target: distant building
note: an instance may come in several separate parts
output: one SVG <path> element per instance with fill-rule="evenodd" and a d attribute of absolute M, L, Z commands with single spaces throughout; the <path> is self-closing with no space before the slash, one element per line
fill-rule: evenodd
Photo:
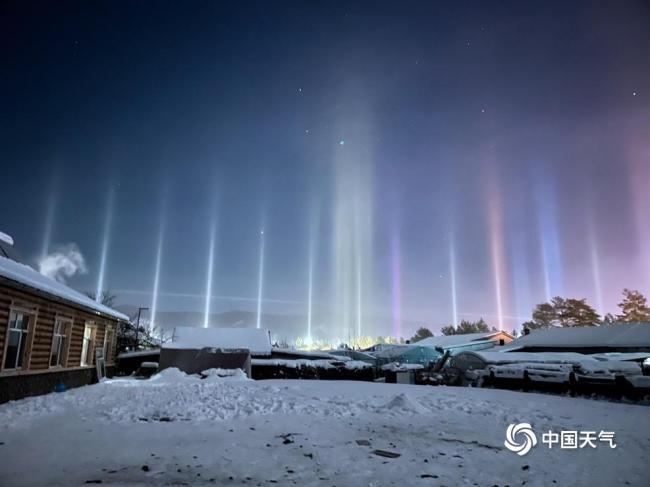
<path fill-rule="evenodd" d="M 415 343 L 415 345 L 435 348 L 445 351 L 449 351 L 452 356 L 464 351 L 483 350 L 505 345 L 513 341 L 514 337 L 510 334 L 504 331 L 498 331 L 496 332 L 487 332 L 467 334 L 447 335 L 437 336 L 426 338 Z"/>
<path fill-rule="evenodd" d="M 241 369 L 251 378 L 251 357 L 270 358 L 272 349 L 269 330 L 253 328 L 189 327 L 175 327 L 172 339 L 161 347 L 160 355 L 159 370 L 171 367 L 175 367 L 189 374 L 199 373 L 210 368 L 233 369 Z"/>
<path fill-rule="evenodd" d="M 650 355 L 650 324 L 637 323 L 586 327 L 556 328 L 534 331 L 498 349 L 465 351 L 452 357 L 446 370 L 449 384 L 476 383 L 477 379 L 486 380 L 491 386 L 506 387 L 518 387 L 578 392 L 623 394 L 632 397 L 642 396 L 650 391 L 650 377 L 644 364 Z"/>
<path fill-rule="evenodd" d="M 117 328 L 120 321 L 128 321 L 128 316 L 100 304 L 63 284 L 42 275 L 30 267 L 0 255 L 0 403 L 19 398 L 51 392 L 58 388 L 69 388 L 89 384 L 96 380 L 95 356 L 103 356 L 109 376 L 113 369 Z"/>
<path fill-rule="evenodd" d="M 371 353 L 362 351 L 350 350 L 333 350 L 328 353 L 337 356 L 342 356 L 347 357 L 355 361 L 360 361 L 365 362 L 369 364 L 374 367 L 378 367 L 378 362 L 375 356 Z"/>
<path fill-rule="evenodd" d="M 378 352 L 390 349 L 400 345 L 396 344 L 384 343 L 378 343 L 372 346 L 361 350 L 363 352 Z"/>

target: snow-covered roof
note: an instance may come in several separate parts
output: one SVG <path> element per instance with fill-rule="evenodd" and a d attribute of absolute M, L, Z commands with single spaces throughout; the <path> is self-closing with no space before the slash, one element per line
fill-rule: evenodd
<path fill-rule="evenodd" d="M 3 242 L 9 245 L 13 246 L 14 244 L 13 238 L 9 235 L 5 233 L 0 231 L 0 242 Z"/>
<path fill-rule="evenodd" d="M 123 359 L 136 357 L 156 355 L 156 354 L 160 355 L 160 349 L 146 349 L 148 350 L 133 351 L 127 352 L 123 352 L 117 355 L 117 359 Z"/>
<path fill-rule="evenodd" d="M 455 357 L 459 357 L 466 354 L 468 354 L 476 356 L 488 364 L 502 364 L 525 363 L 560 363 L 575 364 L 583 362 L 598 362 L 598 360 L 589 355 L 579 353 L 569 352 L 509 352 L 509 353 L 489 351 L 465 351 Z"/>
<path fill-rule="evenodd" d="M 44 276 L 32 268 L 26 265 L 4 257 L 0 256 L 0 276 L 53 296 L 94 311 L 98 314 L 104 314 L 119 320 L 128 321 L 128 316 L 112 309 L 97 302 L 85 295 L 51 278 Z"/>
<path fill-rule="evenodd" d="M 556 328 L 534 331 L 510 343 L 502 348 L 503 352 L 535 347 L 554 348 L 619 348 L 650 347 L 650 324 L 640 323 L 585 327 Z"/>
<path fill-rule="evenodd" d="M 646 358 L 650 358 L 650 351 L 648 352 L 611 352 L 595 354 L 590 354 L 591 357 L 604 360 L 632 361 L 643 362 Z"/>
<path fill-rule="evenodd" d="M 489 341 L 494 337 L 502 333 L 511 336 L 506 332 L 496 331 L 498 332 L 486 332 L 466 334 L 450 335 L 444 335 L 425 338 L 414 343 L 414 345 L 422 346 L 437 347 L 444 348 L 442 349 L 457 347 L 473 342 Z"/>
<path fill-rule="evenodd" d="M 341 358 L 333 354 L 327 352 L 317 351 L 298 350 L 278 347 L 273 347 L 272 350 L 273 352 L 281 355 L 294 356 L 301 358 L 326 359 L 335 359 L 340 360 Z M 345 356 L 343 360 L 348 360 Z"/>
<path fill-rule="evenodd" d="M 179 326 L 174 328 L 172 340 L 161 346 L 166 349 L 200 349 L 205 347 L 227 349 L 247 349 L 254 355 L 261 355 L 270 356 L 272 350 L 269 331 L 265 329 L 252 328 L 198 327 L 189 327 Z"/>

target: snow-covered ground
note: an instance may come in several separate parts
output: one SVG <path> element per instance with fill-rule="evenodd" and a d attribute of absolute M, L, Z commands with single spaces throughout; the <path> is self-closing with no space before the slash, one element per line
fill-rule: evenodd
<path fill-rule="evenodd" d="M 487 389 L 435 387 L 340 381 L 250 381 L 240 376 L 220 377 L 215 373 L 203 380 L 186 376 L 173 368 L 147 381 L 124 379 L 0 405 L 0 486 L 105 484 L 110 485 L 314 485 L 338 486 L 437 485 L 649 485 L 650 410 L 647 406 Z M 596 449 L 550 449 L 541 442 L 541 433 L 550 430 L 603 430 L 615 432 L 615 450 L 600 442 Z M 503 447 L 508 424 L 530 422 L 540 441 L 527 456 L 519 456 Z M 383 456 L 377 450 L 401 455 L 395 458 Z"/>

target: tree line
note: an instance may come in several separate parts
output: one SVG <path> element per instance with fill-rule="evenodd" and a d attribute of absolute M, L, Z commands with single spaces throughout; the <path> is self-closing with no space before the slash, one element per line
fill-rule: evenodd
<path fill-rule="evenodd" d="M 522 328 L 530 330 L 546 329 L 556 327 L 573 327 L 606 325 L 620 323 L 650 323 L 650 310 L 646 297 L 637 290 L 626 289 L 622 291 L 623 296 L 622 300 L 618 305 L 619 313 L 615 315 L 608 313 L 602 318 L 586 299 L 582 299 L 555 297 L 549 302 L 541 303 L 535 306 L 532 315 L 532 319 L 523 323 Z M 475 322 L 463 320 L 456 326 L 450 325 L 442 327 L 441 331 L 442 335 L 451 335 L 475 333 L 485 333 L 499 331 L 494 327 L 490 327 L 482 318 Z M 434 335 L 427 327 L 421 327 L 409 341 L 413 343 Z"/>
<path fill-rule="evenodd" d="M 587 303 L 586 299 L 567 299 L 559 297 L 552 298 L 551 302 L 538 304 L 533 311 L 532 320 L 523 323 L 523 327 L 531 330 L 536 329 L 544 329 L 554 327 L 565 327 L 598 326 L 602 324 L 629 323 L 650 323 L 650 309 L 647 303 L 647 298 L 639 291 L 625 288 L 623 292 L 623 299 L 618 305 L 620 312 L 616 316 L 608 312 L 602 319 L 594 308 Z"/>

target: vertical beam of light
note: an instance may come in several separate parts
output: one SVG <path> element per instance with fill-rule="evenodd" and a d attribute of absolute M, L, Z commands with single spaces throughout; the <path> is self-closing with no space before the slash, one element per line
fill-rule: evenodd
<path fill-rule="evenodd" d="M 308 290 L 307 313 L 307 331 L 306 329 L 307 344 L 311 346 L 312 340 L 312 316 L 313 282 L 313 271 L 314 263 L 313 246 L 310 242 L 309 254 L 308 259 Z"/>
<path fill-rule="evenodd" d="M 256 328 L 261 328 L 262 305 L 263 293 L 264 271 L 264 263 L 265 241 L 264 231 L 263 228 L 260 232 L 259 262 L 258 286 L 257 305 L 257 313 Z"/>
<path fill-rule="evenodd" d="M 603 316 L 605 312 L 603 302 L 603 298 L 601 282 L 600 264 L 597 240 L 596 237 L 595 225 L 593 220 L 593 216 L 591 213 L 591 209 L 589 209 L 589 213 L 587 221 L 588 227 L 588 241 L 590 256 L 590 263 L 592 276 L 596 298 L 597 311 Z"/>
<path fill-rule="evenodd" d="M 514 298 L 516 305 L 516 316 L 521 317 L 530 316 L 532 309 L 530 299 L 530 279 L 529 268 L 526 253 L 526 243 L 523 233 L 519 231 L 515 228 L 511 236 L 512 248 L 512 269 L 514 285 Z"/>
<path fill-rule="evenodd" d="M 43 238 L 40 255 L 41 260 L 45 258 L 49 253 L 51 243 L 54 220 L 55 213 L 57 205 L 57 185 L 54 179 L 51 185 L 46 204 Z"/>
<path fill-rule="evenodd" d="M 590 241 L 590 255 L 591 259 L 592 275 L 594 282 L 594 288 L 596 295 L 596 300 L 598 308 L 598 312 L 601 314 L 604 314 L 604 309 L 602 293 L 600 270 L 598 251 L 595 241 Z"/>
<path fill-rule="evenodd" d="M 209 327 L 209 320 L 211 308 L 213 275 L 214 259 L 216 240 L 216 224 L 213 222 L 211 226 L 209 241 L 208 261 L 206 283 L 206 292 L 204 314 L 204 321 L 203 325 L 205 329 Z"/>
<path fill-rule="evenodd" d="M 355 214 L 355 242 L 356 274 L 356 338 L 358 339 L 362 337 L 363 295 L 363 269 L 361 243 L 361 210 L 357 202 Z"/>
<path fill-rule="evenodd" d="M 99 269 L 95 298 L 96 302 L 101 302 L 102 296 L 104 289 L 104 283 L 110 238 L 110 234 L 113 215 L 114 197 L 114 187 L 109 187 L 106 209 L 104 224 L 101 247 Z"/>
<path fill-rule="evenodd" d="M 391 277 L 392 291 L 391 295 L 392 313 L 392 336 L 396 338 L 401 336 L 402 323 L 401 300 L 401 252 L 399 231 L 394 227 L 391 237 Z"/>
<path fill-rule="evenodd" d="M 311 213 L 309 225 L 308 271 L 308 284 L 307 289 L 308 293 L 307 308 L 307 319 L 306 330 L 307 344 L 311 346 L 312 342 L 313 298 L 314 280 L 314 273 L 315 261 L 317 253 L 316 247 L 319 233 L 319 212 L 317 206 L 314 205 Z"/>
<path fill-rule="evenodd" d="M 456 269 L 456 260 L 455 241 L 453 233 L 450 233 L 449 242 L 449 260 L 450 282 L 450 288 L 452 308 L 452 322 L 453 326 L 458 326 L 458 315 L 457 292 Z"/>
<path fill-rule="evenodd" d="M 557 197 L 552 185 L 546 175 L 540 173 L 537 177 L 536 198 L 538 222 L 538 231 L 542 257 L 544 286 L 547 302 L 553 297 L 562 294 L 562 275 L 560 242 L 556 208 L 557 202 Z"/>
<path fill-rule="evenodd" d="M 334 316 L 337 322 L 337 333 L 339 337 L 346 337 L 352 345 L 366 332 L 364 319 L 368 305 L 367 301 L 373 296 L 370 291 L 372 280 L 371 270 L 372 264 L 372 219 L 373 215 L 372 200 L 373 180 L 371 170 L 370 138 L 366 132 L 368 123 L 348 124 L 344 129 L 350 136 L 350 143 L 341 144 L 337 147 L 333 165 L 334 191 L 332 205 L 333 227 L 332 237 L 333 265 Z"/>
<path fill-rule="evenodd" d="M 157 242 L 156 255 L 154 274 L 153 291 L 150 315 L 150 326 L 153 330 L 155 326 L 158 308 L 159 288 L 161 264 L 163 248 L 164 228 L 164 222 L 161 216 L 161 221 L 159 229 L 159 233 Z"/>
<path fill-rule="evenodd" d="M 635 286 L 646 292 L 650 292 L 650 244 L 650 226 L 649 222 L 650 208 L 650 197 L 647 187 L 647 181 L 650 181 L 650 145 L 646 134 L 633 133 L 627 143 L 628 149 L 628 173 L 631 183 L 631 189 L 634 206 L 633 210 L 636 222 L 636 241 L 638 269 L 632 271 L 632 276 L 626 278 L 631 279 Z M 640 127 L 645 125 L 639 123 Z"/>
<path fill-rule="evenodd" d="M 494 282 L 498 324 L 499 330 L 503 330 L 504 323 L 502 284 L 506 272 L 503 258 L 504 247 L 502 223 L 502 212 L 499 199 L 499 193 L 496 186 L 496 181 L 493 180 L 490 186 L 490 193 L 488 197 L 489 223 L 490 243 Z"/>

